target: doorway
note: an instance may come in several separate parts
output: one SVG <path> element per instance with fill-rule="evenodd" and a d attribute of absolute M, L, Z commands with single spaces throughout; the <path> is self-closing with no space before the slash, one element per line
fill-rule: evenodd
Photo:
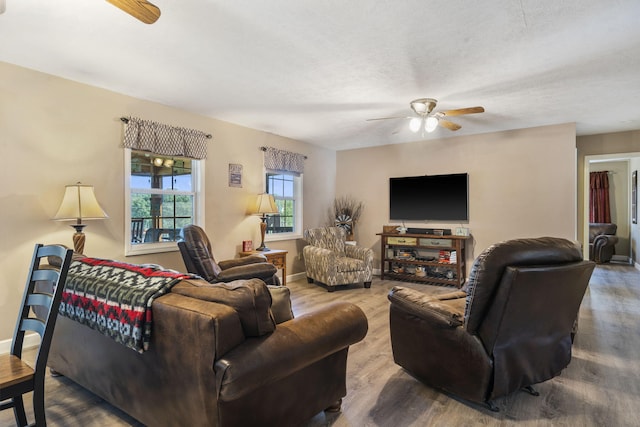
<path fill-rule="evenodd" d="M 631 205 L 631 176 L 640 164 L 640 153 L 624 153 L 622 154 L 612 154 L 585 156 L 584 183 L 585 194 L 584 199 L 584 233 L 583 238 L 586 246 L 589 240 L 589 178 L 591 172 L 602 171 L 608 171 L 610 194 L 611 222 L 616 224 L 618 241 L 612 261 L 633 264 L 638 243 L 632 230 L 637 229 L 637 224 L 632 224 Z"/>

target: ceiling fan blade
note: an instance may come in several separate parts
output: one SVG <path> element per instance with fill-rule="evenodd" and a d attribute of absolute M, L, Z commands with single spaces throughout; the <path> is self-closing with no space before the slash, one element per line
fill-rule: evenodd
<path fill-rule="evenodd" d="M 447 120 L 440 119 L 438 122 L 439 125 L 448 129 L 452 131 L 456 131 L 460 129 L 462 127 L 461 126 L 457 124 Z"/>
<path fill-rule="evenodd" d="M 396 116 L 394 117 L 388 117 L 378 118 L 366 119 L 366 121 L 377 121 L 381 120 L 400 119 L 410 119 L 414 117 L 402 116 Z"/>
<path fill-rule="evenodd" d="M 442 111 L 443 114 L 447 116 L 456 116 L 468 114 L 481 113 L 485 111 L 483 107 L 481 106 L 477 106 L 475 107 L 471 107 L 467 108 L 457 109 Z"/>
<path fill-rule="evenodd" d="M 117 7 L 146 24 L 151 24 L 157 21 L 161 14 L 160 9 L 153 4 L 145 0 L 105 0 L 108 2 Z"/>

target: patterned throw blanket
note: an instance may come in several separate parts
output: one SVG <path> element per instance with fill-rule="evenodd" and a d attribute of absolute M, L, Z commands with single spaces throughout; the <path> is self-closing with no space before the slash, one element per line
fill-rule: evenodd
<path fill-rule="evenodd" d="M 140 353 L 148 349 L 151 334 L 152 318 L 151 306 L 154 299 L 166 293 L 183 278 L 189 278 L 194 276 L 165 269 L 155 264 L 135 265 L 108 260 L 92 258 L 83 258 L 72 262 L 68 272 L 59 313 L 91 328 Z"/>

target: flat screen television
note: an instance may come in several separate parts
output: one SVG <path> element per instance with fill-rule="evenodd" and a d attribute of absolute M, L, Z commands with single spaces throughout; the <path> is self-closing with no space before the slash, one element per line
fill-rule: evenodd
<path fill-rule="evenodd" d="M 463 172 L 458 174 L 436 175 L 390 178 L 389 185 L 390 220 L 403 221 L 401 220 L 463 222 L 468 221 L 468 174 Z"/>

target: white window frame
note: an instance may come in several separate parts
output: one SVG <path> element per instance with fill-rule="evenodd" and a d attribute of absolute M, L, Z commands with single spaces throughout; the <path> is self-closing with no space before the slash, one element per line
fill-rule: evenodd
<path fill-rule="evenodd" d="M 294 180 L 294 231 L 292 232 L 271 234 L 271 233 L 265 234 L 265 242 L 299 239 L 303 237 L 302 231 L 303 209 L 303 174 L 298 174 L 263 168 L 263 188 L 266 193 L 267 185 L 267 173 L 278 174 L 283 174 L 293 176 Z"/>
<path fill-rule="evenodd" d="M 124 224 L 125 256 L 131 256 L 167 252 L 178 251 L 177 242 L 160 242 L 132 244 L 131 239 L 131 190 L 130 186 L 131 180 L 131 148 L 124 148 L 124 165 L 125 171 L 124 178 L 124 196 L 125 200 L 124 207 Z M 163 190 L 163 194 L 178 195 L 185 194 L 189 195 L 194 194 L 194 213 L 193 224 L 202 226 L 205 216 L 204 208 L 205 204 L 204 179 L 205 171 L 204 164 L 204 160 L 200 160 L 192 159 L 192 179 L 193 191 Z M 138 189 L 136 193 L 143 193 L 156 194 L 159 192 L 143 189 Z"/>

